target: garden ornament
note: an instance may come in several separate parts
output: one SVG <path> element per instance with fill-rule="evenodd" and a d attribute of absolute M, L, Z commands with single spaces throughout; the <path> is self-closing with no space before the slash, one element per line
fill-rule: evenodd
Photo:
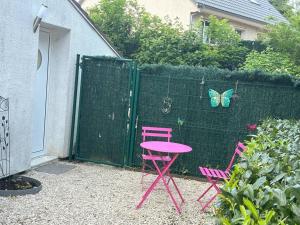
<path fill-rule="evenodd" d="M 161 111 L 165 114 L 167 114 L 171 112 L 172 104 L 172 100 L 173 102 L 172 98 L 169 97 L 170 83 L 170 74 L 169 76 L 168 83 L 167 96 L 165 97 L 163 97 L 162 102 L 162 106 Z"/>
<path fill-rule="evenodd" d="M 215 108 L 216 107 L 221 103 L 222 107 L 228 108 L 230 104 L 230 99 L 233 95 L 234 91 L 233 89 L 230 89 L 226 91 L 221 94 L 220 94 L 216 91 L 212 89 L 209 89 L 209 94 L 211 107 Z"/>

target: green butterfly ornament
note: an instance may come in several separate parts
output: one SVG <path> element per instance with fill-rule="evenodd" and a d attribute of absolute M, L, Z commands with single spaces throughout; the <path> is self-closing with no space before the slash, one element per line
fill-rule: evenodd
<path fill-rule="evenodd" d="M 226 91 L 221 94 L 220 94 L 216 91 L 212 89 L 209 89 L 209 94 L 211 107 L 214 107 L 212 108 L 218 107 L 221 102 L 222 107 L 228 108 L 230 104 L 230 99 L 233 95 L 234 91 L 233 89 L 230 89 Z"/>

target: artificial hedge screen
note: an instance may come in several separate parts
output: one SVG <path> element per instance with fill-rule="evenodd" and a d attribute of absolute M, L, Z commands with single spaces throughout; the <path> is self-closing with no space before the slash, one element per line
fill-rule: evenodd
<path fill-rule="evenodd" d="M 268 117 L 287 119 L 291 118 L 300 119 L 300 80 L 288 75 L 268 74 L 257 71 L 250 72 L 244 71 L 231 71 L 210 67 L 202 67 L 158 65 L 141 65 L 137 74 L 132 61 L 106 57 L 93 57 L 83 56 L 81 66 L 81 91 L 79 123 L 79 148 L 77 152 L 78 158 L 99 162 L 105 161 L 120 165 L 124 164 L 125 159 L 132 159 L 125 162 L 128 165 L 140 166 L 141 144 L 141 126 L 157 126 L 173 128 L 173 134 L 172 141 L 188 144 L 194 149 L 191 153 L 181 155 L 172 169 L 175 172 L 193 175 L 198 175 L 198 165 L 204 165 L 225 168 L 234 150 L 235 143 L 239 140 L 243 141 L 248 136 L 247 124 L 256 124 Z M 233 89 L 234 93 L 230 100 L 230 104 L 227 109 L 221 105 L 215 108 L 211 107 L 211 100 L 208 94 L 210 88 L 221 94 L 227 90 Z M 130 101 L 130 93 L 135 93 L 137 97 L 136 107 L 137 111 L 135 118 L 128 118 L 128 114 L 132 117 L 135 113 L 128 113 L 128 107 L 133 107 L 134 101 Z M 129 121 L 137 121 L 135 131 L 129 130 Z M 130 136 L 134 143 L 134 148 L 129 148 Z M 133 80 L 138 75 L 136 86 Z"/>

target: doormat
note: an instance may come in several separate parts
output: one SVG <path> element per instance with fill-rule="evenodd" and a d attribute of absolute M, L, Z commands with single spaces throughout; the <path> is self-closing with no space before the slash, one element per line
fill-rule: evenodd
<path fill-rule="evenodd" d="M 36 171 L 41 172 L 47 173 L 49 174 L 53 174 L 57 175 L 65 173 L 75 168 L 77 166 L 64 164 L 63 163 L 55 162 L 57 163 L 53 163 L 42 166 L 35 169 Z"/>

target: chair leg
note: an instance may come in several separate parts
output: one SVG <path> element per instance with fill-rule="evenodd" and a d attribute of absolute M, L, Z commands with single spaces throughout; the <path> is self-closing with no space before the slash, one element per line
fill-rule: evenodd
<path fill-rule="evenodd" d="M 142 166 L 142 176 L 141 180 L 142 192 L 144 188 L 144 183 L 145 169 L 145 163 L 143 159 Z"/>
<path fill-rule="evenodd" d="M 200 196 L 197 200 L 198 201 L 200 201 L 201 198 L 205 196 L 205 195 L 213 186 L 213 185 L 212 183 L 209 187 L 209 188 L 206 189 Z"/>
<path fill-rule="evenodd" d="M 204 212 L 206 208 L 210 205 L 210 203 L 214 201 L 214 200 L 218 195 L 220 193 L 216 193 L 208 202 L 206 202 L 204 206 L 203 206 L 201 202 L 198 202 L 201 204 L 202 208 L 201 210 Z"/>
<path fill-rule="evenodd" d="M 211 179 L 210 177 L 207 177 L 208 180 L 211 184 L 201 195 L 197 200 L 200 204 L 202 208 L 202 211 L 206 211 L 205 210 L 210 204 L 217 196 L 217 195 L 221 193 L 221 192 L 220 188 L 215 184 L 218 182 L 218 179 L 216 180 Z M 203 206 L 203 204 L 200 200 L 206 195 L 211 188 L 213 188 L 218 192 L 212 196 Z"/>

